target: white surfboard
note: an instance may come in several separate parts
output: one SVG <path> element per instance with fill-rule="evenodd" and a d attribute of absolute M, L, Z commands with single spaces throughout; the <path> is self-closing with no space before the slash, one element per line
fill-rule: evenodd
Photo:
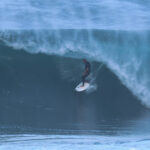
<path fill-rule="evenodd" d="M 82 86 L 82 82 L 74 89 L 78 92 L 80 92 L 85 90 L 89 88 L 88 87 L 90 86 L 90 84 L 86 82 L 85 81 L 84 86 Z"/>

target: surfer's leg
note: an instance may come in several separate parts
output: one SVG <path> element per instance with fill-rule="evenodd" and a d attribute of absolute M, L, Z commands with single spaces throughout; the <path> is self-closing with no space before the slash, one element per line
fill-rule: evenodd
<path fill-rule="evenodd" d="M 83 83 L 82 85 L 83 87 L 86 80 L 86 77 L 90 74 L 88 73 L 87 73 L 83 75 L 82 78 L 82 83 Z"/>
<path fill-rule="evenodd" d="M 82 75 L 82 86 L 84 86 L 84 84 L 86 81 L 86 79 L 90 73 L 90 72 L 85 73 L 87 74 Z"/>
<path fill-rule="evenodd" d="M 85 81 L 85 77 L 87 76 L 83 75 L 82 78 L 82 86 L 84 86 Z"/>
<path fill-rule="evenodd" d="M 91 73 L 87 72 L 86 74 L 82 76 L 82 80 L 83 84 L 84 87 L 84 83 L 87 82 L 86 79 L 89 75 Z"/>

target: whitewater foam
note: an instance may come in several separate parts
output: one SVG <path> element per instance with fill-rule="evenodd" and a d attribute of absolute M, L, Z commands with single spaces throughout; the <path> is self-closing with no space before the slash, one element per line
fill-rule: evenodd
<path fill-rule="evenodd" d="M 19 0 L 15 1 L 9 0 L 1 0 L 0 5 L 0 18 L 1 22 L 0 27 L 2 29 L 61 29 L 92 29 L 117 29 L 124 29 L 128 30 L 143 29 L 149 29 L 150 8 L 149 10 L 150 3 L 149 1 L 139 2 L 139 0 L 131 1 L 126 0 L 122 1 L 118 0 L 110 0 L 100 1 L 96 0 L 91 2 L 90 0 L 85 1 L 79 0 L 75 1 L 71 0 L 67 0 L 63 1 L 58 0 L 52 1 L 54 2 L 46 1 L 42 2 L 41 0 Z"/>
<path fill-rule="evenodd" d="M 0 148 L 2 150 L 10 149 L 25 150 L 30 150 L 30 149 L 34 150 L 38 149 L 39 150 L 45 150 L 49 149 L 58 150 L 82 149 L 91 150 L 91 149 L 95 150 L 99 149 L 106 150 L 110 149 L 113 150 L 149 150 L 149 145 L 150 147 L 149 140 L 149 136 L 146 140 L 145 137 L 137 137 L 133 136 L 129 137 L 123 137 L 119 136 L 113 137 L 101 136 L 71 135 L 10 135 L 3 135 L 2 138 Z"/>

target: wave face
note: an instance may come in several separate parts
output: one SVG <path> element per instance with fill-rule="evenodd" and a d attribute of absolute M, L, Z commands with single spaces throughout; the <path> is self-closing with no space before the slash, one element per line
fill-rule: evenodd
<path fill-rule="evenodd" d="M 119 78 L 122 82 L 125 85 L 131 90 L 133 94 L 137 96 L 141 101 L 144 104 L 148 107 L 150 107 L 150 82 L 149 78 L 150 74 L 149 67 L 150 61 L 150 49 L 149 51 L 150 43 L 150 35 L 149 31 L 121 31 L 99 30 L 92 30 L 86 29 L 82 30 L 72 29 L 67 29 L 63 30 L 16 30 L 9 30 L 1 31 L 0 34 L 1 40 L 5 42 L 5 44 L 11 46 L 16 49 L 23 49 L 31 53 L 39 53 L 39 52 L 47 54 L 52 54 L 64 56 L 77 58 L 81 58 L 85 57 L 89 59 L 97 61 L 102 62 L 108 66 Z"/>
<path fill-rule="evenodd" d="M 90 0 L 84 1 L 79 0 L 77 1 L 69 0 L 63 1 L 57 0 L 54 2 L 35 0 L 19 0 L 15 1 L 9 0 L 1 0 L 0 5 L 1 9 L 0 10 L 0 40 L 5 43 L 2 45 L 13 47 L 12 52 L 15 48 L 19 51 L 23 49 L 28 52 L 33 54 L 40 53 L 44 53 L 50 55 L 54 54 L 73 58 L 81 58 L 85 57 L 92 61 L 102 62 L 120 79 L 121 83 L 125 85 L 145 106 L 150 107 L 150 82 L 149 78 L 150 74 L 149 66 L 150 62 L 150 33 L 149 29 L 150 19 L 150 2 L 147 0 L 141 2 L 140 0 L 130 0 L 132 1 L 124 0 L 107 0 L 103 2 L 97 1 L 91 2 Z"/>
<path fill-rule="evenodd" d="M 97 90 L 80 93 L 75 92 L 75 88 L 81 81 L 81 74 L 84 68 L 84 66 L 81 59 L 68 58 L 54 55 L 36 54 L 30 54 L 24 51 L 19 50 L 17 51 L 7 46 L 2 41 L 0 44 L 0 86 L 0 123 L 1 121 L 0 128 L 2 133 L 14 132 L 18 130 L 27 132 L 31 130 L 37 132 L 35 128 L 44 129 L 42 128 L 77 129 L 100 129 L 111 133 L 115 132 L 113 127 L 116 126 L 117 130 L 122 130 L 121 126 L 126 126 L 130 128 L 130 124 L 135 124 L 127 120 L 134 119 L 143 119 L 147 110 L 131 93 L 104 64 L 98 72 L 97 68 L 101 65 L 99 62 L 91 62 L 92 68 L 92 73 L 95 80 L 92 85 L 97 84 Z"/>

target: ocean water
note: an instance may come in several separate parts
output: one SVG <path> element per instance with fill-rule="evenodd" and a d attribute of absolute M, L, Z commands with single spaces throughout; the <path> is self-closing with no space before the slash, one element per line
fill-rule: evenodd
<path fill-rule="evenodd" d="M 149 150 L 150 142 L 150 141 L 149 137 L 136 137 L 132 136 L 124 137 L 120 136 L 122 137 L 97 136 L 89 136 L 79 135 L 81 136 L 73 135 L 69 135 L 71 136 L 65 135 L 15 135 L 11 136 L 1 136 L 1 144 L 0 148 L 3 150 L 11 149 L 15 148 L 17 150 L 23 150 L 21 149 L 28 150 L 36 149 L 41 150 L 49 149 L 58 150 L 63 150 L 78 149 L 85 150 L 83 149 L 91 150 L 100 149 L 107 150 L 111 148 L 113 150 Z"/>
<path fill-rule="evenodd" d="M 18 149 L 53 150 L 84 149 L 95 150 L 99 149 L 106 150 L 148 150 L 150 146 L 150 131 L 149 127 L 150 121 L 150 71 L 149 67 L 150 61 L 150 0 L 105 0 L 101 1 L 95 0 L 57 0 L 53 1 L 47 0 L 1 0 L 0 5 L 0 106 L 0 150 L 13 149 Z M 90 89 L 85 92 L 77 93 L 74 89 L 81 80 L 81 75 L 84 69 L 82 58 L 86 58 L 90 61 L 92 68 L 92 73 L 88 79 L 91 85 Z"/>

